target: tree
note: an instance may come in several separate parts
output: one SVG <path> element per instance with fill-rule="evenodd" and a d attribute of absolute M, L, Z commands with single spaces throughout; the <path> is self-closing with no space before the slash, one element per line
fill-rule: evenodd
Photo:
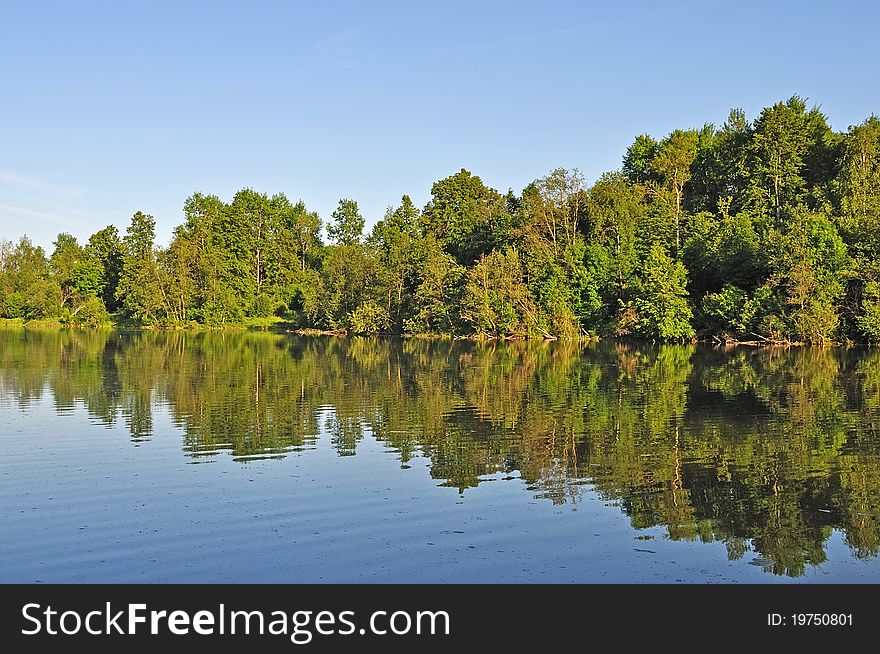
<path fill-rule="evenodd" d="M 154 244 L 155 234 L 155 220 L 151 216 L 138 211 L 133 216 L 123 241 L 125 252 L 117 293 L 117 297 L 124 311 L 131 317 L 145 324 L 159 324 L 164 317 L 163 307 L 167 305 L 164 286 Z"/>
<path fill-rule="evenodd" d="M 631 183 L 645 184 L 656 181 L 655 172 L 650 166 L 650 162 L 659 154 L 659 145 L 654 138 L 647 134 L 643 134 L 636 137 L 635 141 L 627 150 L 623 160 L 622 173 Z"/>
<path fill-rule="evenodd" d="M 586 199 L 586 215 L 589 227 L 588 237 L 609 252 L 609 272 L 608 283 L 602 290 L 605 306 L 617 307 L 619 303 L 628 301 L 640 260 L 638 232 L 639 223 L 644 223 L 647 212 L 644 187 L 633 183 L 621 173 L 606 173 L 589 189 Z"/>
<path fill-rule="evenodd" d="M 328 236 L 333 243 L 344 246 L 350 246 L 358 244 L 362 237 L 365 221 L 361 215 L 356 201 L 349 199 L 341 199 L 336 209 L 332 212 L 331 217 L 333 221 L 327 228 Z"/>
<path fill-rule="evenodd" d="M 664 189 L 672 198 L 673 208 L 672 214 L 675 227 L 675 254 L 679 252 L 681 241 L 681 223 L 684 187 L 691 177 L 691 166 L 697 154 L 698 134 L 692 130 L 685 131 L 675 130 L 660 143 L 658 153 L 650 160 L 648 167 L 656 173 L 660 180 L 660 188 Z"/>
<path fill-rule="evenodd" d="M 730 213 L 738 213 L 747 205 L 744 197 L 747 181 L 748 148 L 752 137 L 752 126 L 741 109 L 732 109 L 727 119 L 720 129 L 713 132 L 711 139 L 701 139 L 703 143 L 698 143 L 697 155 L 691 168 L 692 176 L 685 190 L 685 204 L 692 213 L 704 212 L 720 212 L 723 203 Z"/>
<path fill-rule="evenodd" d="M 320 233 L 322 224 L 319 215 L 315 212 L 306 210 L 304 202 L 300 201 L 283 214 L 282 221 L 283 226 L 286 231 L 286 235 L 299 262 L 301 272 L 305 272 L 311 257 L 321 248 Z"/>
<path fill-rule="evenodd" d="M 824 117 L 816 108 L 807 113 L 805 101 L 796 95 L 785 102 L 781 102 L 763 110 L 755 122 L 752 138 L 749 148 L 748 191 L 754 208 L 771 213 L 778 224 L 782 218 L 783 210 L 794 206 L 803 199 L 807 189 L 807 181 L 810 171 L 806 166 L 808 159 L 818 163 L 823 157 L 821 140 L 829 129 Z M 813 175 L 813 184 L 823 181 L 823 175 Z"/>
<path fill-rule="evenodd" d="M 864 335 L 872 342 L 880 342 L 880 284 L 876 281 L 872 281 L 865 285 L 862 313 L 857 319 L 858 326 Z"/>
<path fill-rule="evenodd" d="M 579 223 L 582 217 L 584 196 L 584 178 L 576 168 L 570 171 L 558 167 L 545 177 L 537 180 L 524 191 L 521 210 L 526 213 L 526 221 L 531 225 L 537 236 L 545 241 L 551 249 L 554 258 L 561 258 L 564 252 L 571 248 L 579 231 Z"/>
<path fill-rule="evenodd" d="M 175 262 L 179 266 L 185 262 L 188 270 L 179 270 L 186 281 L 191 280 L 195 287 L 192 292 L 191 306 L 187 313 L 188 317 L 211 326 L 221 326 L 227 323 L 239 321 L 243 318 L 246 296 L 241 278 L 247 278 L 247 267 L 243 264 L 247 251 L 242 242 L 247 232 L 230 213 L 230 208 L 216 196 L 195 193 L 184 202 L 185 223 L 176 229 L 172 246 L 175 250 Z"/>
<path fill-rule="evenodd" d="M 105 283 L 103 266 L 92 256 L 88 249 L 82 247 L 72 235 L 62 232 L 54 243 L 55 247 L 49 261 L 53 281 L 60 291 L 60 306 L 59 317 L 62 323 L 95 326 L 104 321 L 107 316 L 102 298 Z"/>
<path fill-rule="evenodd" d="M 528 289 L 523 280 L 522 266 L 517 250 L 511 249 L 505 252 L 494 251 L 482 257 L 468 274 L 462 302 L 461 316 L 476 334 L 488 336 L 526 336 L 538 318 Z"/>
<path fill-rule="evenodd" d="M 495 190 L 484 185 L 481 179 L 462 168 L 459 172 L 433 184 L 429 203 L 425 207 L 421 217 L 421 228 L 423 233 L 432 235 L 461 265 L 470 266 L 481 256 L 506 244 L 509 238 L 512 218 L 508 212 L 506 200 Z"/>
<path fill-rule="evenodd" d="M 101 271 L 100 296 L 107 311 L 116 311 L 119 307 L 116 293 L 122 268 L 125 251 L 116 226 L 110 225 L 96 232 L 91 236 L 85 247 L 85 254 L 88 260 Z"/>
<path fill-rule="evenodd" d="M 175 325 L 181 325 L 197 315 L 197 301 L 199 290 L 196 275 L 198 271 L 198 252 L 193 241 L 178 234 L 168 248 L 159 253 L 158 258 L 160 273 L 159 277 L 164 288 L 164 310 L 168 322 Z"/>
<path fill-rule="evenodd" d="M 53 279 L 60 289 L 61 293 L 61 306 L 70 304 L 76 291 L 73 279 L 74 269 L 86 258 L 83 249 L 74 237 L 68 233 L 60 233 L 53 244 L 54 248 L 49 263 Z"/>
<path fill-rule="evenodd" d="M 800 209 L 794 213 L 790 225 L 773 235 L 774 250 L 771 256 L 771 265 L 774 271 L 772 277 L 773 284 L 782 291 L 787 309 L 785 317 L 791 337 L 813 343 L 824 344 L 834 339 L 840 319 L 837 303 L 844 293 L 844 282 L 850 262 L 845 246 L 836 228 L 827 216 Z"/>
<path fill-rule="evenodd" d="M 273 270 L 272 259 L 274 252 L 275 236 L 279 226 L 279 213 L 288 208 L 289 204 L 283 194 L 271 197 L 248 188 L 238 191 L 223 213 L 224 221 L 221 228 L 224 249 L 233 255 L 230 272 L 235 280 L 233 284 L 240 297 L 240 303 L 250 315 L 267 315 L 269 303 L 268 272 Z"/>
<path fill-rule="evenodd" d="M 861 124 L 850 128 L 844 139 L 842 158 L 838 180 L 841 197 L 841 221 L 846 239 L 859 254 L 874 258 L 880 255 L 880 119 L 873 115 Z"/>
<path fill-rule="evenodd" d="M 403 195 L 400 206 L 396 208 L 389 207 L 383 219 L 377 222 L 372 231 L 369 241 L 376 249 L 379 260 L 380 274 L 386 289 L 386 298 L 385 309 L 396 331 L 402 331 L 404 323 L 409 316 L 412 297 L 417 280 L 417 271 L 421 264 L 422 246 L 418 222 L 419 212 L 408 195 Z"/>
<path fill-rule="evenodd" d="M 642 292 L 634 303 L 636 314 L 635 327 L 637 333 L 643 336 L 665 340 L 686 340 L 693 337 L 695 331 L 691 325 L 692 313 L 687 301 L 687 272 L 683 265 L 669 256 L 661 245 L 656 244 L 651 247 L 644 265 Z"/>
<path fill-rule="evenodd" d="M 60 288 L 50 280 L 50 267 L 44 251 L 41 247 L 35 246 L 27 236 L 22 236 L 14 247 L 5 249 L 3 267 L 4 316 L 8 318 L 17 318 L 34 319 L 55 316 L 60 309 Z"/>
<path fill-rule="evenodd" d="M 689 289 L 696 300 L 705 293 L 717 291 L 726 284 L 732 284 L 745 291 L 753 290 L 765 281 L 769 273 L 767 258 L 767 243 L 758 229 L 752 216 L 744 212 L 730 216 L 726 209 L 726 203 L 722 203 L 720 215 L 702 213 L 692 218 L 692 225 L 682 253 L 682 260 L 689 272 L 691 279 Z"/>
<path fill-rule="evenodd" d="M 320 325 L 340 330 L 351 330 L 353 326 L 352 316 L 365 302 L 381 306 L 382 295 L 377 272 L 378 263 L 374 252 L 360 243 L 332 246 L 324 259 L 318 301 L 318 306 L 321 313 Z M 369 314 L 376 316 L 375 311 Z"/>
<path fill-rule="evenodd" d="M 466 269 L 456 262 L 455 258 L 445 252 L 433 236 L 427 236 L 422 243 L 421 264 L 416 272 L 410 317 L 404 321 L 404 331 L 411 333 L 442 333 L 453 334 L 461 331 L 460 308 L 460 300 Z"/>

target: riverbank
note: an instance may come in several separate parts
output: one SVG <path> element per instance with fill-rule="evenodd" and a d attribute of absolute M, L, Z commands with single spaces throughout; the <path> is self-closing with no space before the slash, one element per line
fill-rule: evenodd
<path fill-rule="evenodd" d="M 354 333 L 343 330 L 330 330 L 302 327 L 287 319 L 275 316 L 265 317 L 252 317 L 241 323 L 230 323 L 220 326 L 208 326 L 194 321 L 180 325 L 163 326 L 143 325 L 125 316 L 113 315 L 110 320 L 91 326 L 65 323 L 56 318 L 25 320 L 21 318 L 0 318 L 0 329 L 40 329 L 44 330 L 79 329 L 133 331 L 237 332 L 252 331 L 267 331 L 304 336 L 329 336 L 336 337 L 359 336 L 391 337 L 409 339 L 463 340 L 481 342 L 524 341 L 554 341 L 588 343 L 601 341 L 622 342 L 665 342 L 629 336 L 604 336 L 593 334 L 583 334 L 574 338 L 560 337 L 509 335 L 494 336 L 479 334 L 463 335 L 421 332 L 400 334 L 388 332 L 368 333 Z M 724 347 L 832 347 L 870 346 L 870 343 L 847 340 L 821 343 L 810 343 L 800 340 L 773 339 L 755 334 L 753 339 L 739 340 L 728 335 L 712 335 L 697 337 L 683 342 Z M 667 341 L 671 343 L 682 343 L 682 341 Z"/>
<path fill-rule="evenodd" d="M 278 317 L 262 318 L 251 318 L 242 323 L 231 323 L 220 326 L 203 325 L 194 321 L 180 325 L 169 325 L 165 326 L 143 325 L 127 317 L 114 315 L 108 320 L 95 325 L 86 325 L 64 322 L 56 318 L 50 318 L 27 320 L 20 318 L 0 318 L 0 328 L 47 329 L 112 329 L 124 331 L 237 331 L 260 330 L 295 331 L 295 325 L 289 321 Z"/>

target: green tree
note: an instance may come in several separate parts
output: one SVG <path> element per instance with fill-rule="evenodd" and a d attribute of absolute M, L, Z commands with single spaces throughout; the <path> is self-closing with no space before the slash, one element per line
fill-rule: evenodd
<path fill-rule="evenodd" d="M 682 210 L 684 199 L 684 187 L 691 177 L 691 166 L 697 156 L 698 133 L 692 130 L 685 131 L 675 130 L 660 143 L 657 153 L 650 161 L 648 165 L 657 175 L 660 181 L 660 187 L 665 192 L 665 196 L 671 197 L 675 237 L 675 253 L 679 252 L 681 241 L 681 232 Z"/>
<path fill-rule="evenodd" d="M 622 169 L 623 175 L 633 183 L 644 184 L 657 181 L 654 171 L 649 164 L 659 152 L 659 145 L 655 139 L 647 134 L 638 135 L 633 144 L 628 147 L 623 160 Z"/>
<path fill-rule="evenodd" d="M 307 210 L 304 202 L 300 201 L 285 212 L 282 219 L 286 237 L 299 263 L 301 272 L 305 272 L 310 263 L 314 258 L 316 253 L 321 248 L 320 232 L 322 224 L 317 212 Z"/>
<path fill-rule="evenodd" d="M 419 232 L 419 212 L 408 195 L 404 195 L 398 208 L 389 207 L 383 219 L 377 222 L 373 229 L 369 240 L 376 249 L 379 260 L 380 273 L 385 289 L 386 298 L 385 309 L 395 330 L 399 332 L 403 330 L 404 323 L 411 316 L 413 295 L 418 279 L 418 270 L 422 264 L 423 252 L 422 238 Z"/>
<path fill-rule="evenodd" d="M 329 239 L 337 245 L 346 246 L 352 246 L 361 242 L 365 221 L 359 210 L 357 202 L 350 199 L 341 199 L 336 209 L 332 212 L 331 217 L 333 222 L 328 225 L 327 230 Z"/>
<path fill-rule="evenodd" d="M 482 257 L 468 274 L 462 302 L 461 316 L 476 334 L 490 336 L 527 336 L 537 321 L 537 313 L 528 288 L 523 280 L 523 271 L 518 253 L 514 248 L 505 252 L 494 251 Z"/>
<path fill-rule="evenodd" d="M 635 300 L 634 305 L 637 317 L 635 325 L 637 331 L 640 335 L 665 340 L 685 340 L 693 337 L 695 331 L 691 325 L 692 313 L 687 301 L 687 272 L 683 265 L 669 256 L 661 245 L 655 244 L 650 249 L 644 265 L 642 292 Z"/>
<path fill-rule="evenodd" d="M 608 253 L 608 275 L 601 291 L 606 312 L 613 313 L 615 307 L 630 300 L 641 260 L 639 235 L 639 224 L 644 222 L 648 209 L 645 203 L 644 186 L 632 183 L 622 173 L 605 173 L 588 191 L 586 201 L 586 213 L 589 230 L 588 237 Z M 606 319 L 611 319 L 613 315 L 605 315 Z"/>
<path fill-rule="evenodd" d="M 50 280 L 50 267 L 44 251 L 41 247 L 35 246 L 27 236 L 22 236 L 14 247 L 6 246 L 4 250 L 3 263 L 3 311 L 6 318 L 38 319 L 58 315 L 61 303 L 60 288 Z"/>
<path fill-rule="evenodd" d="M 318 301 L 318 309 L 321 315 L 319 325 L 333 329 L 350 331 L 354 327 L 353 316 L 357 310 L 365 304 L 382 306 L 382 292 L 379 282 L 377 257 L 371 249 L 361 244 L 330 246 L 323 263 Z M 362 313 L 361 317 L 378 315 L 370 309 L 366 315 Z"/>
<path fill-rule="evenodd" d="M 404 322 L 404 330 L 411 333 L 455 334 L 461 332 L 460 302 L 466 269 L 456 262 L 455 258 L 444 250 L 433 236 L 427 236 L 422 243 L 421 264 L 416 272 L 410 317 Z"/>
<path fill-rule="evenodd" d="M 833 340 L 837 331 L 840 317 L 837 302 L 843 296 L 845 278 L 850 262 L 845 246 L 835 226 L 827 216 L 798 209 L 787 227 L 773 236 L 774 250 L 771 256 L 771 264 L 773 268 L 772 283 L 781 290 L 787 306 L 786 319 L 792 338 L 822 344 Z"/>
<path fill-rule="evenodd" d="M 117 297 L 124 311 L 131 317 L 145 324 L 160 324 L 164 318 L 163 308 L 167 305 L 164 286 L 155 246 L 155 220 L 151 216 L 138 211 L 133 216 L 123 240 L 125 252 L 117 293 Z"/>
<path fill-rule="evenodd" d="M 267 315 L 271 310 L 273 294 L 269 277 L 275 269 L 274 260 L 277 255 L 276 240 L 281 214 L 291 208 L 287 198 L 280 194 L 272 197 L 247 188 L 238 191 L 223 213 L 224 220 L 221 224 L 221 244 L 227 255 L 231 254 L 230 269 L 232 284 L 240 299 L 240 303 L 249 315 Z"/>
<path fill-rule="evenodd" d="M 74 271 L 78 265 L 82 263 L 85 258 L 84 250 L 73 236 L 68 233 L 60 233 L 53 243 L 54 249 L 49 259 L 49 263 L 52 279 L 59 286 L 62 307 L 67 307 L 74 303 L 76 290 L 73 280 Z"/>
<path fill-rule="evenodd" d="M 481 256 L 507 243 L 511 226 L 511 216 L 508 212 L 506 199 L 495 190 L 486 186 L 478 176 L 474 175 L 462 168 L 459 172 L 433 184 L 430 199 L 421 216 L 421 226 L 423 233 L 432 235 L 461 265 L 470 266 Z"/>
<path fill-rule="evenodd" d="M 843 152 L 838 181 L 841 197 L 841 219 L 844 235 L 851 246 L 857 253 L 874 258 L 880 255 L 880 119 L 873 115 L 861 124 L 850 128 L 844 139 Z"/>
<path fill-rule="evenodd" d="M 721 211 L 723 203 L 731 213 L 738 213 L 746 207 L 744 195 L 747 184 L 749 154 L 748 150 L 752 136 L 752 126 L 741 109 L 732 109 L 727 119 L 720 129 L 714 132 L 711 139 L 700 139 L 704 142 L 699 145 L 697 155 L 692 166 L 692 176 L 685 190 L 685 203 L 692 213 Z"/>
<path fill-rule="evenodd" d="M 236 274 L 246 275 L 246 267 L 241 264 L 247 250 L 242 248 L 228 249 L 237 239 L 236 234 L 226 231 L 239 225 L 229 214 L 230 210 L 217 196 L 195 193 L 184 202 L 185 223 L 176 229 L 172 245 L 175 249 L 175 259 L 178 265 L 186 263 L 188 270 L 180 270 L 186 281 L 194 284 L 192 303 L 188 316 L 207 325 L 220 326 L 230 322 L 240 321 L 243 317 L 245 304 L 244 288 Z"/>
<path fill-rule="evenodd" d="M 862 312 L 857 319 L 858 326 L 864 335 L 872 342 L 880 342 L 880 284 L 876 281 L 872 281 L 865 285 Z"/>
<path fill-rule="evenodd" d="M 825 118 L 816 107 L 808 112 L 804 100 L 796 95 L 786 102 L 781 102 L 763 110 L 755 121 L 752 139 L 749 147 L 748 192 L 753 206 L 772 215 L 779 224 L 784 210 L 804 200 L 808 190 L 808 179 L 811 186 L 823 183 L 827 174 L 820 171 L 819 167 L 827 158 L 829 131 Z M 809 163 L 814 165 L 813 170 L 808 167 Z"/>
<path fill-rule="evenodd" d="M 116 226 L 110 225 L 98 231 L 91 235 L 85 247 L 85 253 L 90 264 L 100 269 L 101 273 L 100 289 L 100 296 L 104 305 L 108 311 L 116 311 L 119 307 L 116 293 L 122 268 L 125 251 Z"/>

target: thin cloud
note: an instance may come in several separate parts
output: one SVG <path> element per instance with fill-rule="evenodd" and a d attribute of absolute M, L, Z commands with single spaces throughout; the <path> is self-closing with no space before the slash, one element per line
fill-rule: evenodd
<path fill-rule="evenodd" d="M 55 184 L 36 177 L 20 174 L 12 171 L 0 169 L 0 185 L 35 191 L 58 197 L 70 197 L 82 195 L 87 191 L 78 187 Z"/>
<path fill-rule="evenodd" d="M 459 53 L 482 49 L 488 49 L 513 45 L 521 45 L 529 41 L 544 40 L 580 33 L 588 29 L 596 29 L 598 24 L 576 24 L 567 27 L 551 30 L 531 32 L 492 39 L 481 40 L 441 49 L 437 52 L 446 53 Z"/>
<path fill-rule="evenodd" d="M 319 39 L 311 45 L 310 51 L 315 54 L 325 54 L 336 51 L 341 47 L 351 47 L 353 41 L 357 35 L 363 31 L 363 26 L 354 26 Z"/>
<path fill-rule="evenodd" d="M 4 213 L 9 213 L 28 218 L 35 219 L 50 223 L 58 226 L 75 228 L 79 225 L 79 221 L 59 214 L 40 211 L 12 205 L 0 204 L 0 216 Z"/>

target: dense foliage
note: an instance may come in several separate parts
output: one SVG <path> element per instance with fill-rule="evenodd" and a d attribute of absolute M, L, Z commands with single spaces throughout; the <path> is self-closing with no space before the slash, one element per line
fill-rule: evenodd
<path fill-rule="evenodd" d="M 589 187 L 577 170 L 558 169 L 528 185 L 520 194 L 497 192 L 465 169 L 433 184 L 429 203 L 419 211 L 407 195 L 364 235 L 365 221 L 355 200 L 341 199 L 322 237 L 322 220 L 302 203 L 243 189 L 228 203 L 212 195 L 195 194 L 184 203 L 184 219 L 167 248 L 156 246 L 153 217 L 137 212 L 123 237 L 112 226 L 95 233 L 84 246 L 68 234 L 59 234 L 50 256 L 27 240 L 0 243 L 0 315 L 9 318 L 56 318 L 65 323 L 98 324 L 113 312 L 148 326 L 223 325 L 276 315 L 303 327 L 362 333 L 439 333 L 501 337 L 572 337 L 601 334 L 671 340 L 702 338 L 823 343 L 880 340 L 880 123 L 875 115 L 842 133 L 834 132 L 821 112 L 795 97 L 764 109 L 753 122 L 736 109 L 722 126 L 674 131 L 660 140 L 641 134 L 627 150 L 620 171 L 605 174 Z"/>

